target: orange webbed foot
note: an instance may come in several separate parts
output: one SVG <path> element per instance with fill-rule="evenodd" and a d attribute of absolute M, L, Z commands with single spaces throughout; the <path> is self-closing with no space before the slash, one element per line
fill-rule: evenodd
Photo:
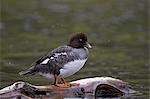
<path fill-rule="evenodd" d="M 75 86 L 79 86 L 79 84 L 75 83 L 70 83 L 66 81 L 63 77 L 59 75 L 58 77 L 56 74 L 55 79 L 55 83 L 54 84 L 56 88 L 56 89 L 69 88 Z M 60 82 L 62 83 L 57 83 Z"/>
<path fill-rule="evenodd" d="M 54 85 L 61 88 L 70 88 L 71 86 L 71 84 L 67 83 L 65 84 L 60 84 Z"/>

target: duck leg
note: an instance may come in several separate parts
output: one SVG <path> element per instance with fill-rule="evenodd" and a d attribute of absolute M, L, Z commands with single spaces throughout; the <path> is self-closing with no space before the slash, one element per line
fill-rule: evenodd
<path fill-rule="evenodd" d="M 71 84 L 66 81 L 62 76 L 58 75 L 54 75 L 54 79 L 55 77 L 54 81 L 54 85 L 62 88 L 67 88 L 71 87 Z M 61 82 L 60 84 L 58 83 Z"/>

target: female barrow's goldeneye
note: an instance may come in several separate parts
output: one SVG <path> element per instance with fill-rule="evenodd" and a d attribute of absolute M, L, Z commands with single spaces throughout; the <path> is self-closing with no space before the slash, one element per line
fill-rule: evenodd
<path fill-rule="evenodd" d="M 45 77 L 49 79 L 54 79 L 54 85 L 55 85 L 59 87 L 67 87 L 72 86 L 64 80 L 64 77 L 67 77 L 72 75 L 78 71 L 83 67 L 86 62 L 88 58 L 89 53 L 87 48 L 91 48 L 91 46 L 88 42 L 87 37 L 85 34 L 85 33 L 80 32 L 78 33 L 73 33 L 70 38 L 69 42 L 66 46 L 62 46 L 55 49 L 50 52 L 45 56 L 42 57 L 31 65 L 32 67 L 26 71 L 20 72 L 19 74 L 24 76 L 33 75 L 37 73 L 44 76 Z M 61 82 L 62 84 L 58 83 Z"/>

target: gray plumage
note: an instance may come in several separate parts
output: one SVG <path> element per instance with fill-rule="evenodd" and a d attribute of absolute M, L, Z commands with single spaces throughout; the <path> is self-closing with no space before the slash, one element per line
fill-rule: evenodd
<path fill-rule="evenodd" d="M 88 58 L 88 53 L 89 55 L 87 48 L 92 48 L 90 44 L 88 43 L 87 36 L 86 37 L 85 33 L 80 32 L 78 33 L 74 33 L 71 35 L 67 45 L 66 46 L 62 46 L 57 48 L 50 52 L 46 55 L 42 57 L 38 60 L 34 62 L 31 66 L 31 68 L 26 71 L 21 72 L 18 74 L 25 76 L 33 75 L 37 73 L 44 76 L 45 77 L 49 79 L 54 79 L 54 85 L 59 86 L 58 83 L 60 79 L 59 77 L 62 77 L 61 81 L 64 77 L 66 77 L 70 76 L 74 74 L 82 68 L 86 62 Z M 66 83 L 65 85 L 67 85 Z M 65 84 L 65 81 L 64 82 Z"/>
<path fill-rule="evenodd" d="M 49 53 L 47 55 L 42 57 L 31 65 L 32 66 L 29 70 L 21 72 L 19 74 L 24 76 L 33 75 L 37 73 L 44 73 L 55 74 L 59 75 L 60 73 L 60 71 L 59 70 L 63 68 L 63 66 L 69 62 L 76 60 L 78 60 L 87 59 L 88 57 L 88 50 L 85 48 L 75 48 L 68 46 L 62 46 L 60 47 L 59 47 L 55 49 Z"/>

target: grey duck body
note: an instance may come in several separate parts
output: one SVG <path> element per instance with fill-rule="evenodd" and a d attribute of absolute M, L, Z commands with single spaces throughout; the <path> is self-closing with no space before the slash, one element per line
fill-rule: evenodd
<path fill-rule="evenodd" d="M 72 62 L 76 60 L 85 60 L 86 63 L 86 61 L 89 53 L 87 48 L 83 47 L 85 48 L 73 48 L 69 46 L 63 46 L 59 47 L 53 50 L 49 53 L 46 56 L 42 57 L 31 65 L 32 67 L 27 71 L 21 73 L 24 73 L 24 75 L 32 75 L 38 73 L 46 77 L 47 78 L 53 79 L 52 75 L 56 74 L 59 75 L 60 73 L 60 69 L 61 71 L 64 67 L 64 65 L 70 62 Z M 73 67 L 71 68 L 77 68 L 75 67 L 71 66 Z M 82 66 L 81 67 L 82 69 Z M 48 76 L 50 77 L 47 77 Z"/>

